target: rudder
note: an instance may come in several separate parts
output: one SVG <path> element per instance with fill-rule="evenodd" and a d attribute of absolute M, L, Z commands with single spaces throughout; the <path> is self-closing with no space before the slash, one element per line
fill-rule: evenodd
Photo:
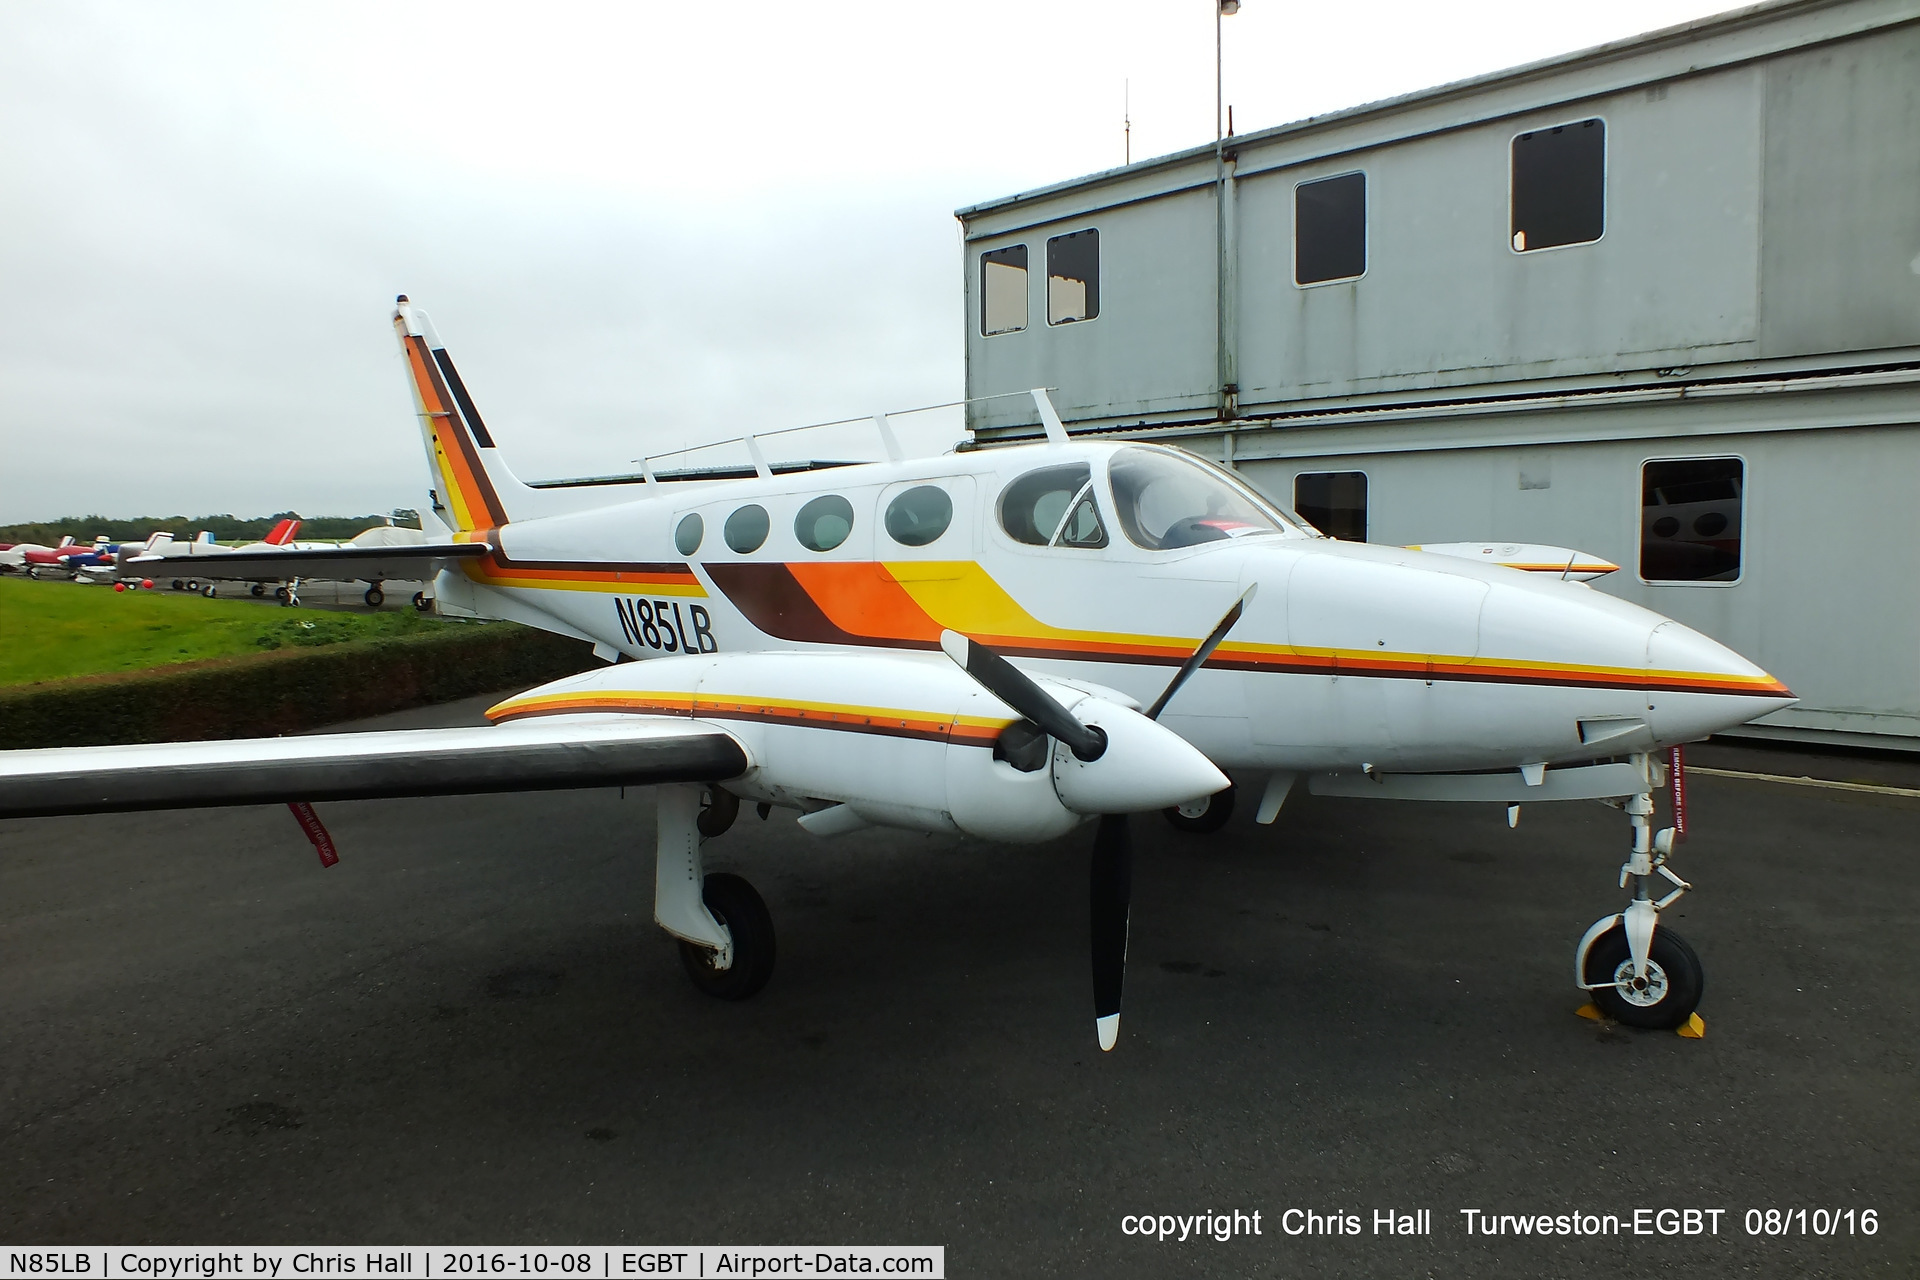
<path fill-rule="evenodd" d="M 452 362 L 425 313 L 415 310 L 405 294 L 397 298 L 393 322 L 405 355 L 434 485 L 434 509 L 457 532 L 485 531 L 509 523 L 510 515 L 501 493 L 516 494 L 524 488 L 499 459 L 492 440 Z"/>

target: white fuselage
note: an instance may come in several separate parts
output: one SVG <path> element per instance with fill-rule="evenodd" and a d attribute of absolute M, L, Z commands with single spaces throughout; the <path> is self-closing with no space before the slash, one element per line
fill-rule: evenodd
<path fill-rule="evenodd" d="M 1106 467 L 1126 445 L 1076 443 L 974 452 L 757 479 L 634 486 L 642 496 L 596 509 L 515 522 L 484 535 L 498 554 L 440 574 L 442 607 L 519 620 L 582 636 L 633 659 L 776 651 L 878 652 L 935 656 L 943 627 L 987 643 L 1035 672 L 1097 684 L 1147 704 L 1242 592 L 1259 588 L 1227 640 L 1168 707 L 1162 721 L 1222 766 L 1337 772 L 1370 766 L 1401 771 L 1467 771 L 1611 758 L 1702 737 L 1788 704 L 1785 687 L 1723 646 L 1666 618 L 1577 584 L 1418 551 L 1328 540 L 1294 528 L 1151 550 L 1121 527 Z M 1039 468 L 1086 465 L 1105 545 L 1029 545 L 1010 535 L 999 506 L 1010 483 Z M 926 545 L 905 545 L 887 531 L 889 505 L 906 490 L 931 484 L 950 496 L 951 524 Z M 822 552 L 808 549 L 795 522 L 810 501 L 843 498 L 854 515 L 844 541 Z M 728 520 L 752 534 L 751 506 L 766 512 L 764 541 L 740 552 L 729 546 Z M 597 687 L 645 691 L 646 666 L 594 673 Z M 691 515 L 702 529 L 684 554 L 675 535 Z M 846 687 L 840 697 L 859 706 L 861 690 Z"/>

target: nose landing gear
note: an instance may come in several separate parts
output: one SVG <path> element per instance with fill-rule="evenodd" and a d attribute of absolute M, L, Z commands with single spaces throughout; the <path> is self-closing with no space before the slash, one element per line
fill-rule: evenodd
<path fill-rule="evenodd" d="M 1633 756 L 1646 788 L 1627 799 L 1624 806 L 1634 829 L 1634 848 L 1620 871 L 1620 887 L 1632 885 L 1634 896 L 1623 912 L 1602 918 L 1588 929 L 1576 953 L 1576 981 L 1604 1015 L 1628 1025 L 1653 1029 L 1676 1029 L 1689 1022 L 1701 998 L 1705 978 L 1699 960 L 1684 938 L 1659 923 L 1659 914 L 1692 888 L 1666 865 L 1677 835 L 1674 827 L 1652 832 L 1653 790 L 1664 783 L 1664 768 L 1650 753 Z M 1659 876 L 1674 887 L 1657 901 L 1653 897 Z"/>

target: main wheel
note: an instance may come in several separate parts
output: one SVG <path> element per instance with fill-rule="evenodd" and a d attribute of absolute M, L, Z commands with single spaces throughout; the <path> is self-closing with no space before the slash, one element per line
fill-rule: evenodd
<path fill-rule="evenodd" d="M 1193 834 L 1210 834 L 1222 828 L 1230 818 L 1234 809 L 1235 788 L 1230 784 L 1225 790 L 1185 805 L 1162 810 L 1166 818 L 1176 829 Z"/>
<path fill-rule="evenodd" d="M 412 599 L 412 605 L 418 612 L 429 612 L 432 607 L 432 601 L 422 591 L 415 593 Z"/>
<path fill-rule="evenodd" d="M 379 608 L 384 602 L 384 593 L 379 585 L 373 585 L 368 588 L 363 597 L 365 603 L 370 607 Z"/>
<path fill-rule="evenodd" d="M 171 582 L 171 589 L 175 591 L 180 591 L 184 589 L 184 582 L 180 579 L 173 579 Z"/>
<path fill-rule="evenodd" d="M 198 593 L 201 589 L 199 582 L 197 580 L 189 579 L 186 584 L 186 591 Z"/>
<path fill-rule="evenodd" d="M 204 597 L 209 599 L 216 598 L 218 590 L 217 586 L 213 584 L 209 584 L 203 588 L 202 593 Z"/>
<path fill-rule="evenodd" d="M 273 593 L 275 600 L 283 604 L 289 603 L 290 593 L 286 585 L 275 586 Z"/>
<path fill-rule="evenodd" d="M 734 956 L 731 967 L 723 971 L 713 967 L 714 952 L 683 940 L 679 944 L 682 961 L 694 985 L 703 992 L 720 999 L 743 1000 L 755 995 L 770 978 L 775 962 L 775 936 L 770 914 L 760 896 L 745 879 L 728 873 L 710 873 L 704 878 L 703 900 L 709 911 L 729 931 Z"/>
<path fill-rule="evenodd" d="M 1685 1024 L 1702 997 L 1704 974 L 1699 959 L 1683 937 L 1663 925 L 1653 935 L 1645 978 L 1636 983 L 1624 927 L 1618 924 L 1595 941 L 1588 953 L 1584 981 L 1590 984 L 1624 983 L 1629 985 L 1597 987 L 1589 992 L 1596 1006 L 1608 1016 L 1627 1025 L 1652 1029 L 1673 1029 Z"/>
<path fill-rule="evenodd" d="M 260 597 L 264 595 L 265 590 L 264 583 L 256 582 L 250 586 L 250 594 L 255 597 Z"/>

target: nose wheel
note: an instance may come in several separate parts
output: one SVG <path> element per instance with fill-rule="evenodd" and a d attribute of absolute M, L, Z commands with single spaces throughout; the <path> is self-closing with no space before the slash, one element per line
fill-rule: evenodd
<path fill-rule="evenodd" d="M 1636 975 L 1624 926 L 1615 926 L 1601 936 L 1588 951 L 1584 977 L 1595 1005 L 1607 1016 L 1626 1025 L 1667 1031 L 1682 1026 L 1697 1008 L 1703 991 L 1704 973 L 1698 957 L 1683 937 L 1669 928 L 1662 927 L 1652 936 L 1644 974 Z"/>
<path fill-rule="evenodd" d="M 1620 887 L 1632 886 L 1633 897 L 1624 911 L 1593 923 L 1576 952 L 1576 981 L 1603 1014 L 1629 1026 L 1667 1030 L 1681 1028 L 1693 1015 L 1701 998 L 1705 978 L 1699 959 L 1685 939 L 1659 922 L 1662 912 L 1693 887 L 1666 866 L 1679 833 L 1673 827 L 1652 831 L 1653 791 L 1666 782 L 1664 767 L 1650 753 L 1632 756 L 1647 789 L 1626 799 L 1624 806 L 1634 830 L 1633 849 L 1620 869 Z M 1671 888 L 1656 900 L 1653 894 Z"/>

